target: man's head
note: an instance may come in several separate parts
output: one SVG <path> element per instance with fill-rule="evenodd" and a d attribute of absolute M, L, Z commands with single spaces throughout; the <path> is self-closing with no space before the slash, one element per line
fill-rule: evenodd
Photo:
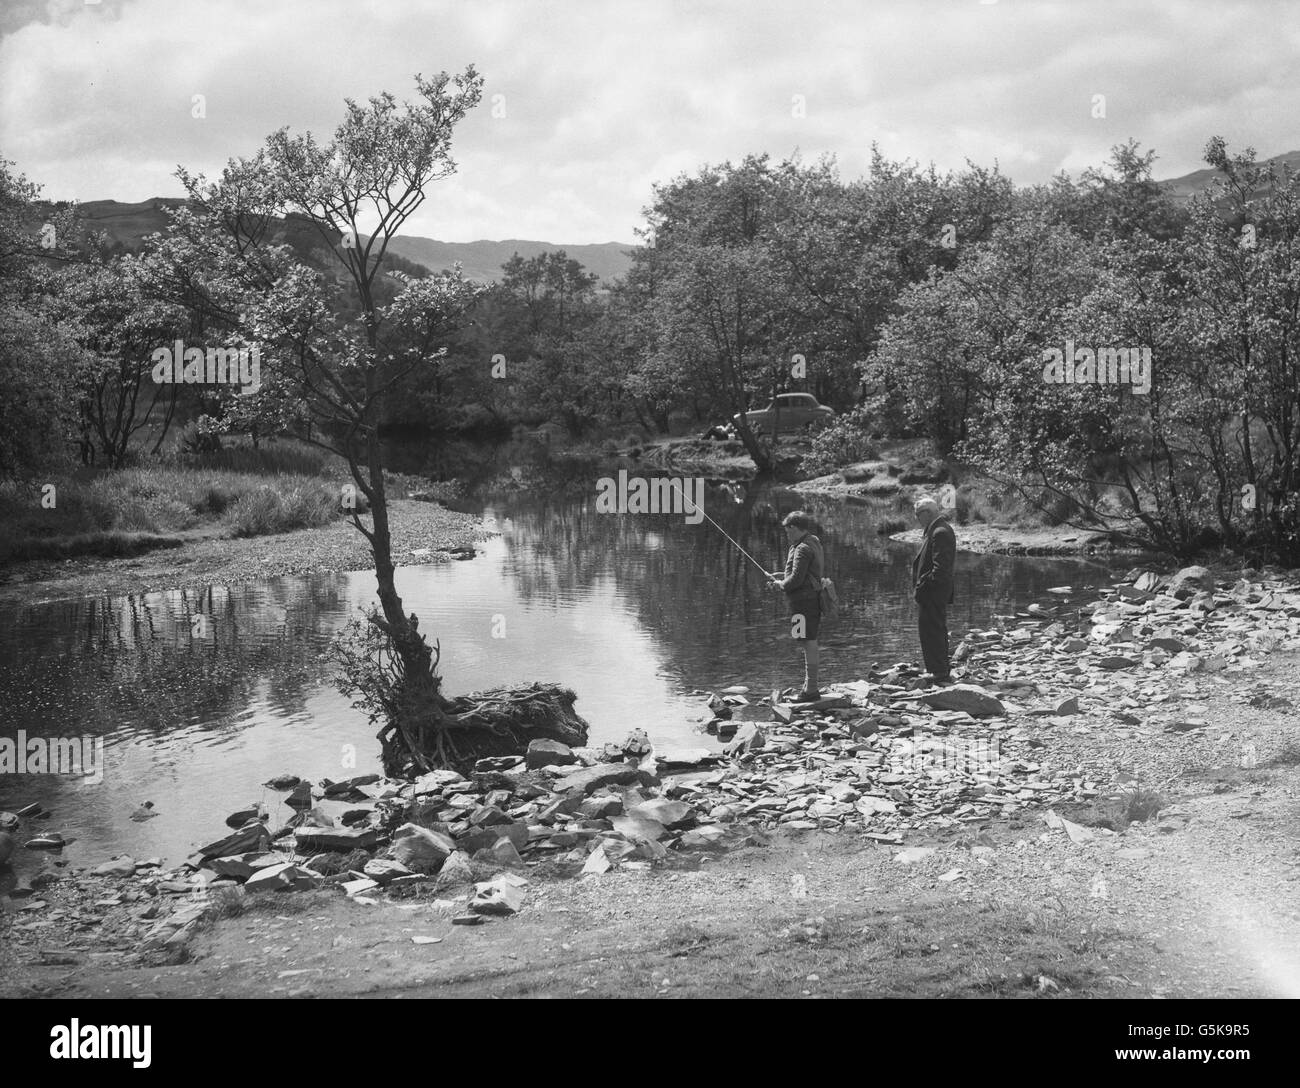
<path fill-rule="evenodd" d="M 938 503 L 933 497 L 925 496 L 918 500 L 914 505 L 914 512 L 917 519 L 923 528 L 927 528 L 942 512 Z"/>

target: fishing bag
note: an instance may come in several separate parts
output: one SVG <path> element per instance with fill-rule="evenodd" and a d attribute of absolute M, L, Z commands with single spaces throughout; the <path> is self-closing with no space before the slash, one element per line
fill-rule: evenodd
<path fill-rule="evenodd" d="M 823 577 L 820 582 L 820 587 L 818 595 L 819 607 L 822 617 L 831 619 L 835 618 L 839 610 L 839 599 L 833 581 L 828 578 Z"/>

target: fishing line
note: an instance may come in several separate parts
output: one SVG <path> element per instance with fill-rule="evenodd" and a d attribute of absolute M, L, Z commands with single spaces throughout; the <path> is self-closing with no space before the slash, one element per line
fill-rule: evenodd
<path fill-rule="evenodd" d="M 685 495 L 677 481 L 670 478 L 668 482 L 682 495 L 684 502 L 696 508 L 703 517 L 707 520 L 755 566 L 764 574 L 765 578 L 770 577 L 769 571 L 756 560 L 737 542 L 710 516 L 704 510 L 702 504 L 696 504 Z"/>

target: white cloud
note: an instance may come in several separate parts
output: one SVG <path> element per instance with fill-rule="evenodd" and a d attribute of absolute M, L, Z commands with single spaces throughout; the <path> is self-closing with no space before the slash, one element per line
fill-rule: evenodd
<path fill-rule="evenodd" d="M 410 98 L 414 72 L 456 71 L 473 61 L 485 75 L 485 100 L 456 134 L 457 178 L 431 187 L 429 203 L 406 229 L 447 240 L 542 236 L 558 242 L 630 241 L 655 181 L 748 152 L 834 154 L 849 177 L 865 171 L 874 139 L 887 154 L 955 169 L 996 159 L 1017 182 L 1030 183 L 1102 162 L 1110 146 L 1132 137 L 1157 150 L 1164 177 L 1199 168 L 1201 148 L 1215 132 L 1267 155 L 1300 147 L 1293 118 L 1300 113 L 1300 16 L 1288 2 L 1173 0 L 1140 6 L 1109 0 L 1083 5 L 1055 0 L 894 0 L 863 5 L 854 0 L 625 3 L 567 0 L 449 2 L 304 0 L 106 0 L 102 5 L 18 0 L 0 22 L 0 149 L 53 198 L 136 200 L 180 193 L 172 174 L 177 163 L 210 175 L 284 125 L 327 136 L 339 119 L 344 96 L 362 100 L 385 89 Z M 1106 94 L 1106 118 L 1091 117 L 1092 94 Z M 190 116 L 194 94 L 206 95 L 207 118 Z M 793 94 L 806 96 L 806 117 L 791 116 Z M 490 114 L 494 94 L 504 95 L 505 117 Z"/>

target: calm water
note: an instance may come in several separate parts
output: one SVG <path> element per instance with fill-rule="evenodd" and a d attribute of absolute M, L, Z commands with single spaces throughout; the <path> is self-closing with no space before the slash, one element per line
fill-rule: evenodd
<path fill-rule="evenodd" d="M 0 736 L 104 736 L 106 775 L 98 786 L 50 774 L 0 777 L 0 808 L 13 809 L 38 800 L 54 817 L 23 829 L 56 829 L 80 841 L 65 852 L 78 863 L 96 862 L 118 852 L 180 860 L 198 844 L 221 835 L 226 814 L 264 796 L 278 809 L 282 796 L 259 785 L 276 773 L 338 778 L 379 770 L 375 729 L 332 685 L 328 647 L 334 634 L 375 599 L 372 572 L 282 579 L 246 586 L 0 608 Z M 619 740 L 639 725 L 659 744 L 710 742 L 699 730 L 700 690 L 747 683 L 759 694 L 803 678 L 780 595 L 709 524 L 687 525 L 682 516 L 601 515 L 594 511 L 595 471 L 573 465 L 547 476 L 545 492 L 495 487 L 466 506 L 482 512 L 498 531 L 473 560 L 400 568 L 397 582 L 406 606 L 442 644 L 442 670 L 450 693 L 536 678 L 573 687 L 594 741 Z M 879 514 L 865 507 L 810 504 L 823 523 L 828 569 L 846 599 L 845 615 L 823 634 L 824 680 L 859 678 L 869 663 L 917 659 L 913 611 L 906 589 L 910 549 L 889 544 L 876 531 Z M 1049 585 L 1092 586 L 1108 577 L 1102 564 L 959 555 L 954 637 L 1040 597 Z M 800 504 L 796 494 L 779 489 L 746 492 L 711 486 L 704 508 L 763 563 L 779 567 L 785 551 L 779 518 Z M 147 799 L 161 814 L 145 823 L 128 818 Z M 532 471 L 514 470 L 504 482 L 539 485 Z M 195 637 L 191 619 L 197 611 L 208 616 L 208 630 Z M 39 860 L 19 850 L 24 866 Z"/>

